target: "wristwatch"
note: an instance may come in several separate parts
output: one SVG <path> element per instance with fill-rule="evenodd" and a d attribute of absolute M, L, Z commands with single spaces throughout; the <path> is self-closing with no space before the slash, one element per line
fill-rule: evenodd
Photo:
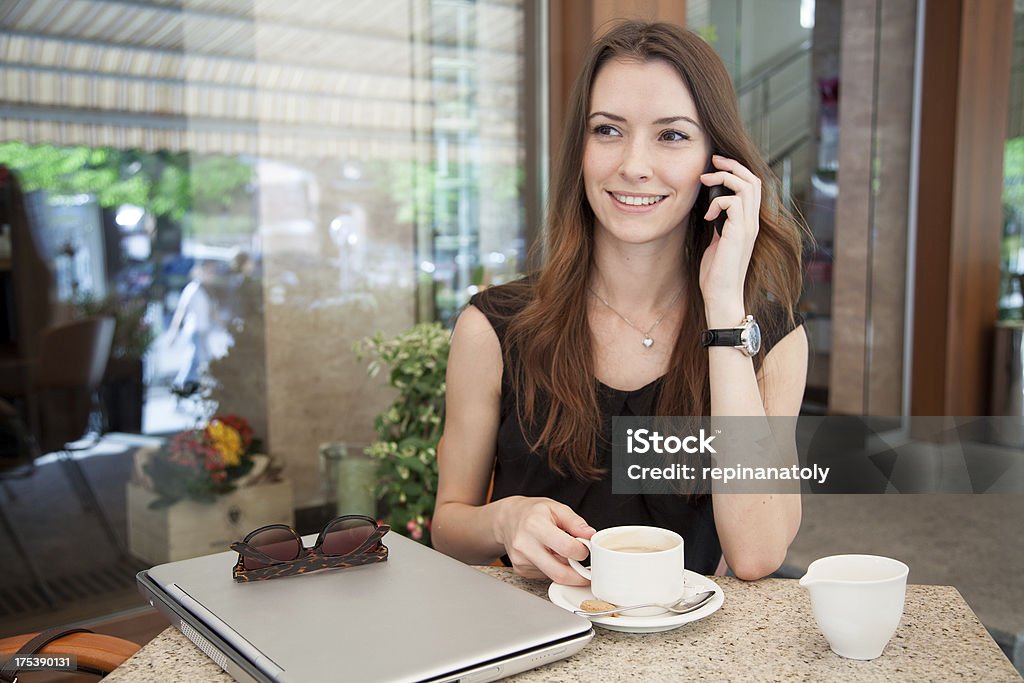
<path fill-rule="evenodd" d="M 733 328 L 711 329 L 705 330 L 702 334 L 701 342 L 703 347 L 716 346 L 735 347 L 750 358 L 759 352 L 761 345 L 761 335 L 759 326 L 752 315 L 747 315 L 738 327 Z"/>

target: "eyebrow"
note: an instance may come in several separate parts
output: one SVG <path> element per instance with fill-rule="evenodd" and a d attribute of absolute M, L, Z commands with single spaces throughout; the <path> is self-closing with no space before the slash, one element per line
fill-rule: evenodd
<path fill-rule="evenodd" d="M 700 125 L 694 120 L 687 116 L 672 116 L 657 119 L 652 122 L 656 125 L 666 125 L 674 123 L 678 121 L 686 121 L 700 129 Z M 626 118 L 607 112 L 601 111 L 597 111 L 592 113 L 588 116 L 588 120 L 598 116 L 602 116 L 617 122 L 626 122 Z"/>

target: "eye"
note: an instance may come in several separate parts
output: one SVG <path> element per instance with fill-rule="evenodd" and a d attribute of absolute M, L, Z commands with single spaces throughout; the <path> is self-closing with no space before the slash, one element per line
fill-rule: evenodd
<path fill-rule="evenodd" d="M 690 136 L 681 132 L 673 130 L 668 130 L 661 133 L 658 139 L 662 141 L 675 142 L 689 140 Z"/>
<path fill-rule="evenodd" d="M 615 128 L 608 124 L 597 124 L 592 130 L 595 135 L 600 136 L 612 137 L 615 136 L 621 136 L 620 132 Z"/>

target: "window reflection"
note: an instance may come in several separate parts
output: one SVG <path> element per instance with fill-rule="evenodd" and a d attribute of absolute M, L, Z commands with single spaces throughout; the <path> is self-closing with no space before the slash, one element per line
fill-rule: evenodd
<path fill-rule="evenodd" d="M 1014 46 L 1012 59 L 1008 119 L 1008 131 L 1004 154 L 1003 202 L 1004 218 L 1002 249 L 1002 289 L 999 302 L 999 319 L 1006 321 L 1024 321 L 1024 112 L 1024 19 L 1024 9 L 1019 8 L 1015 13 L 1014 28 Z"/>
<path fill-rule="evenodd" d="M 516 277 L 525 251 L 521 195 L 524 149 L 521 119 L 523 13 L 520 1 L 407 0 L 343 3 L 330 9 L 281 1 L 192 13 L 188 7 L 110 6 L 97 0 L 72 5 L 56 1 L 15 4 L 5 18 L 0 51 L 11 88 L 3 96 L 11 112 L 0 128 L 0 161 L 14 168 L 28 188 L 60 300 L 144 300 L 146 322 L 157 336 L 147 357 L 145 380 L 154 389 L 173 387 L 183 355 L 166 333 L 197 264 L 210 264 L 207 287 L 215 304 L 209 380 L 216 396 L 230 404 L 235 385 L 250 385 L 252 375 L 283 372 L 288 362 L 275 348 L 301 353 L 310 365 L 348 375 L 360 372 L 336 357 L 358 339 L 380 328 L 396 331 L 420 318 L 451 322 L 476 288 Z M 39 159 L 78 159 L 76 173 L 56 172 L 27 183 Z M 242 369 L 232 360 L 240 335 L 257 334 L 263 341 Z M 42 22 L 41 3 L 63 11 L 62 31 Z M 173 431 L 182 425 L 156 420 L 148 431 Z"/>
<path fill-rule="evenodd" d="M 170 434 L 190 427 L 214 411 L 243 415 L 286 471 L 297 508 L 313 510 L 324 501 L 319 452 L 321 442 L 369 443 L 375 416 L 392 400 L 388 388 L 353 354 L 353 343 L 378 331 L 391 336 L 427 319 L 450 323 L 476 287 L 515 278 L 523 260 L 523 3 L 519 0 L 308 0 L 120 2 L 109 0 L 10 0 L 0 15 L 0 165 L 12 169 L 24 190 L 31 226 L 46 265 L 17 263 L 21 251 L 0 219 L 0 287 L 21 281 L 21 271 L 46 282 L 26 298 L 50 320 L 98 312 L 118 316 L 118 330 L 102 391 L 110 431 Z M 54 506 L 20 506 L 27 515 L 63 512 L 60 526 L 34 519 L 61 552 L 37 557 L 57 585 L 68 571 L 86 573 L 102 562 L 51 480 L 39 477 L 22 483 L 45 486 Z M 160 440 L 125 436 L 109 458 L 89 458 L 86 475 L 96 483 L 104 506 L 122 511 L 135 447 Z M 21 316 L 0 298 L 0 350 L 17 349 Z M 134 565 L 111 569 L 135 598 Z M 73 569 L 60 566 L 66 556 L 87 558 Z M 0 181 L 0 213 L 7 206 Z"/>

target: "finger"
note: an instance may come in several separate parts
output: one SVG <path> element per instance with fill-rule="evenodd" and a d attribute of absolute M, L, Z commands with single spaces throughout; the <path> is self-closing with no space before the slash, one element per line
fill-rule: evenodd
<path fill-rule="evenodd" d="M 542 579 L 549 580 L 562 585 L 571 586 L 588 586 L 590 582 L 570 568 L 557 569 L 552 568 L 545 572 L 531 566 L 525 567 L 513 567 L 513 573 L 524 578 L 531 579 Z"/>
<path fill-rule="evenodd" d="M 546 548 L 536 546 L 525 552 L 510 553 L 509 557 L 512 562 L 514 573 L 525 578 L 546 578 L 564 585 L 575 585 L 579 586 L 588 585 L 589 581 L 582 576 L 571 567 L 564 558 L 558 556 Z"/>
<path fill-rule="evenodd" d="M 589 539 L 596 531 L 588 522 L 569 507 L 563 504 L 555 504 L 550 507 L 553 520 L 557 526 L 575 537 L 585 538 Z"/>
<path fill-rule="evenodd" d="M 533 579 L 542 579 L 547 578 L 544 573 L 531 564 L 517 564 L 513 561 L 513 573 L 524 578 Z"/>
<path fill-rule="evenodd" d="M 752 183 L 730 172 L 718 172 L 703 174 L 700 177 L 701 183 L 709 187 L 713 187 L 719 185 L 727 188 L 735 194 L 746 193 L 755 188 Z"/>
<path fill-rule="evenodd" d="M 566 562 L 563 558 L 547 552 L 544 556 L 536 558 L 535 566 L 554 582 L 565 585 L 582 586 L 589 585 L 590 582 L 582 576 Z"/>
<path fill-rule="evenodd" d="M 716 154 L 712 156 L 712 165 L 717 169 L 728 171 L 746 182 L 759 186 L 761 182 L 759 178 L 749 169 L 737 160 Z"/>
<path fill-rule="evenodd" d="M 734 195 L 732 196 L 726 196 L 718 197 L 710 203 L 709 208 L 704 217 L 705 221 L 712 221 L 720 215 L 724 211 L 730 218 L 729 211 L 737 207 L 741 207 L 741 199 Z"/>
<path fill-rule="evenodd" d="M 553 506 L 551 510 L 554 523 L 558 528 L 557 532 L 547 536 L 544 540 L 544 544 L 555 553 L 562 557 L 575 559 L 581 561 L 587 557 L 589 553 L 588 549 L 576 539 L 581 538 L 589 539 L 597 531 L 580 516 L 566 506 Z"/>
<path fill-rule="evenodd" d="M 589 554 L 588 548 L 574 538 L 568 535 L 564 536 L 547 545 L 551 551 L 562 557 L 574 559 L 578 561 L 583 561 Z"/>

